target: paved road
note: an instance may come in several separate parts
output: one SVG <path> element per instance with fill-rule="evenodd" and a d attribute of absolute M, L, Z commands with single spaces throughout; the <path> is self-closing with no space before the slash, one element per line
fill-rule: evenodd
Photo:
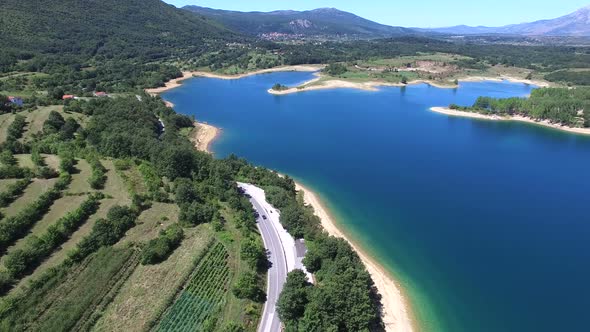
<path fill-rule="evenodd" d="M 265 248 L 269 251 L 269 259 L 272 265 L 268 271 L 267 294 L 267 298 L 258 331 L 261 332 L 280 332 L 281 325 L 276 308 L 277 301 L 285 283 L 288 271 L 287 262 L 283 245 L 279 236 L 278 232 L 270 221 L 271 218 L 275 218 L 278 216 L 270 214 L 264 207 L 267 203 L 258 201 L 255 195 L 250 194 L 251 196 L 250 200 L 259 215 L 258 226 L 263 239 Z M 240 184 L 240 186 L 248 194 L 252 187 Z"/>

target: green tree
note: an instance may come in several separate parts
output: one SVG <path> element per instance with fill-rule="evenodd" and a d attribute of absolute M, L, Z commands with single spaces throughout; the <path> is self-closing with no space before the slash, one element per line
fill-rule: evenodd
<path fill-rule="evenodd" d="M 288 322 L 287 325 L 296 324 L 296 322 L 302 318 L 305 312 L 305 308 L 309 301 L 308 297 L 312 285 L 308 282 L 306 274 L 300 270 L 294 270 L 288 274 L 286 282 L 277 303 L 277 309 L 280 317 L 283 322 Z"/>
<path fill-rule="evenodd" d="M 260 281 L 258 275 L 252 272 L 245 272 L 239 277 L 232 290 L 233 294 L 237 297 L 241 299 L 249 299 L 255 302 L 264 302 L 266 298 L 264 291 L 260 287 Z"/>

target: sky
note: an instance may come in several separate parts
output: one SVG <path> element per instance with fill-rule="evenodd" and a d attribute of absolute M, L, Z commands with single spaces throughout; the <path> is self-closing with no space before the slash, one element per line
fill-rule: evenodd
<path fill-rule="evenodd" d="M 563 0 L 559 1 L 551 0 L 472 0 L 375 0 L 368 2 L 353 0 L 300 0 L 294 1 L 278 0 L 163 0 L 178 7 L 186 5 L 196 5 L 220 9 L 244 11 L 306 10 L 324 7 L 335 7 L 383 24 L 408 27 L 442 27 L 462 24 L 471 25 L 500 26 L 505 25 L 559 17 L 570 13 L 582 7 L 590 5 L 590 0 Z"/>

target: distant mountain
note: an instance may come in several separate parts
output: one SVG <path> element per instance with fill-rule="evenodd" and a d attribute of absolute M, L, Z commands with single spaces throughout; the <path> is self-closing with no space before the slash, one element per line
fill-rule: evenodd
<path fill-rule="evenodd" d="M 426 31 L 457 35 L 458 34 L 464 35 L 471 34 L 500 34 L 515 35 L 538 36 L 562 36 L 585 37 L 590 37 L 590 6 L 586 6 L 571 14 L 554 19 L 546 20 L 542 20 L 530 23 L 514 24 L 501 27 L 483 27 L 485 26 L 472 27 L 464 25 L 444 28 L 428 29 Z"/>
<path fill-rule="evenodd" d="M 243 12 L 220 10 L 195 6 L 185 6 L 183 9 L 217 21 L 221 23 L 230 29 L 249 35 L 276 34 L 294 34 L 306 36 L 334 36 L 354 38 L 373 38 L 397 36 L 417 33 L 413 29 L 383 25 L 334 8 L 324 8 L 308 11 L 285 11 L 263 12 Z"/>

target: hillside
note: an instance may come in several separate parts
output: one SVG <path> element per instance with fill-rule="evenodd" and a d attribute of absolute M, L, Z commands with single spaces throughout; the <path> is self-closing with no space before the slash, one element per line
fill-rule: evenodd
<path fill-rule="evenodd" d="M 538 36 L 562 36 L 585 37 L 590 37 L 590 6 L 586 6 L 570 14 L 558 18 L 538 21 L 530 23 L 514 24 L 501 27 L 487 27 L 483 26 L 473 27 L 463 25 L 445 28 L 430 29 L 429 31 L 448 34 L 498 34 L 515 35 Z"/>
<path fill-rule="evenodd" d="M 0 40 L 3 45 L 9 45 L 16 50 L 37 51 L 52 54 L 61 54 L 68 53 L 92 56 L 124 56 L 158 58 L 170 53 L 165 48 L 197 49 L 204 48 L 204 42 L 209 39 L 230 38 L 233 34 L 201 17 L 189 14 L 159 0 L 129 0 L 125 1 L 107 0 L 90 0 L 86 1 L 68 0 L 61 1 L 41 0 L 5 0 L 0 3 L 0 27 Z"/>
<path fill-rule="evenodd" d="M 414 34 L 413 30 L 400 27 L 394 27 L 380 24 L 334 8 L 322 8 L 309 11 L 285 11 L 263 12 L 243 12 L 220 10 L 195 6 L 185 6 L 183 9 L 206 17 L 219 22 L 231 29 L 242 33 L 256 36 L 268 34 L 277 34 L 300 35 L 310 37 L 375 38 Z"/>

